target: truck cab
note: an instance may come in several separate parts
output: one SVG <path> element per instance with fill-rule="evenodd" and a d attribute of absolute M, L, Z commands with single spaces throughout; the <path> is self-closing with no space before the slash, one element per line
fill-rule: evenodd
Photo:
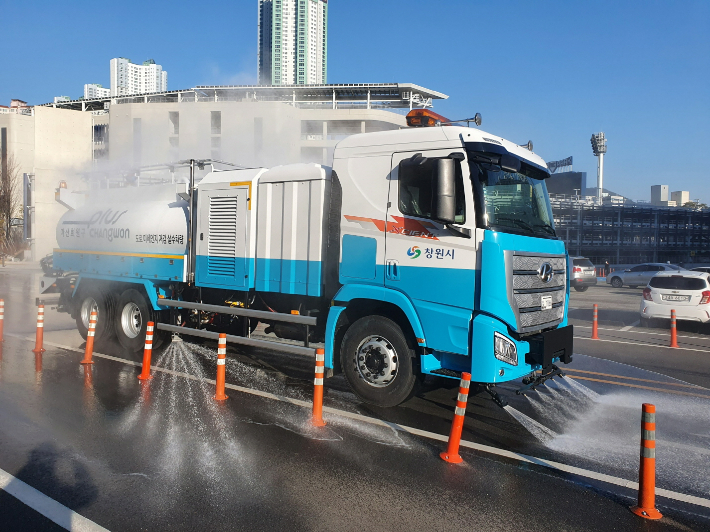
<path fill-rule="evenodd" d="M 352 136 L 340 142 L 335 150 L 332 179 L 342 188 L 342 205 L 339 276 L 341 287 L 333 298 L 328 320 L 326 365 L 337 365 L 333 357 L 339 355 L 341 368 L 358 395 L 377 404 L 402 402 L 416 387 L 418 374 L 458 378 L 463 371 L 470 372 L 474 381 L 490 385 L 529 376 L 538 369 L 546 375 L 555 370 L 554 362 L 572 360 L 572 329 L 566 322 L 569 287 L 565 246 L 556 236 L 545 180 L 550 175 L 543 160 L 528 149 L 477 129 L 453 126 L 438 126 Z"/>

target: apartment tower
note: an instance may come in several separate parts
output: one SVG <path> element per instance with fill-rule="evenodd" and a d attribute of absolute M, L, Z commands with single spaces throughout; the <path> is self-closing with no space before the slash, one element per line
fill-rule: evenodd
<path fill-rule="evenodd" d="M 132 63 L 128 58 L 113 58 L 110 62 L 110 96 L 119 96 L 167 91 L 167 72 L 163 70 L 161 65 L 157 65 L 154 60 L 150 59 L 146 61 L 141 65 Z"/>
<path fill-rule="evenodd" d="M 258 77 L 260 85 L 288 85 L 327 84 L 327 0 L 259 0 L 258 67 Z"/>

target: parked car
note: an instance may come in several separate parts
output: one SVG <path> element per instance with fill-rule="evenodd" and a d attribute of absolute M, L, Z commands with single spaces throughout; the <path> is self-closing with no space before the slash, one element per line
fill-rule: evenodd
<path fill-rule="evenodd" d="M 671 272 L 688 271 L 683 268 L 676 265 L 665 263 L 646 263 L 621 271 L 616 271 L 607 276 L 606 280 L 607 284 L 611 284 L 615 288 L 620 288 L 625 285 L 634 288 L 647 285 L 652 277 L 661 272 Z"/>
<path fill-rule="evenodd" d="M 710 267 L 698 267 L 690 269 L 690 271 L 699 271 L 701 272 L 710 273 Z"/>
<path fill-rule="evenodd" d="M 671 309 L 676 310 L 676 319 L 706 323 L 710 320 L 710 276 L 707 272 L 691 271 L 660 272 L 650 279 L 648 286 L 644 289 L 640 309 L 641 324 L 648 327 L 652 319 L 669 319 Z"/>
<path fill-rule="evenodd" d="M 570 279 L 570 286 L 574 288 L 577 291 L 583 292 L 587 290 L 589 286 L 596 285 L 597 281 L 596 271 L 594 266 L 588 258 L 580 257 L 572 257 L 572 265 Z"/>

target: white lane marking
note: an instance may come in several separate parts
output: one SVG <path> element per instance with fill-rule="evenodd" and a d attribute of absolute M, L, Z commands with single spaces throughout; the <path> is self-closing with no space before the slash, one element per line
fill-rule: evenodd
<path fill-rule="evenodd" d="M 600 339 L 596 340 L 592 340 L 589 338 L 574 336 L 574 340 L 589 340 L 595 342 L 602 342 L 624 344 L 640 346 L 663 348 L 679 350 L 698 352 L 706 353 L 710 352 L 710 348 L 704 349 L 697 349 L 682 347 L 675 348 L 671 348 L 666 345 L 651 344 L 629 341 L 608 340 Z"/>
<path fill-rule="evenodd" d="M 65 529 L 74 532 L 109 532 L 108 530 L 49 497 L 0 468 L 0 488 L 16 498 L 26 505 Z"/>
<path fill-rule="evenodd" d="M 592 479 L 635 490 L 639 487 L 638 482 L 631 481 L 617 477 L 580 468 L 550 460 L 535 457 L 461 439 L 460 445 L 474 450 L 541 466 L 586 478 Z M 327 406 L 323 406 L 323 411 L 344 417 L 405 432 L 414 435 L 443 442 L 448 442 L 448 436 L 435 433 L 342 410 Z M 226 383 L 225 388 L 306 408 L 312 408 L 312 402 L 281 396 L 272 393 Z M 706 499 L 656 487 L 656 495 L 678 501 L 710 508 L 710 499 Z M 204 378 L 160 367 L 151 366 L 153 370 L 193 380 L 216 384 L 216 380 Z M 140 363 L 99 353 L 94 353 L 94 357 L 102 358 L 140 367 Z M 45 345 L 79 353 L 84 353 L 81 349 L 45 341 Z M 35 339 L 8 332 L 7 336 L 18 338 L 31 342 Z"/>
<path fill-rule="evenodd" d="M 637 320 L 637 321 L 628 326 L 626 326 L 620 329 L 620 331 L 625 332 L 629 330 L 634 327 L 638 326 L 640 324 L 640 320 Z"/>
<path fill-rule="evenodd" d="M 670 329 L 658 329 L 659 332 L 650 332 L 638 330 L 632 331 L 634 334 L 651 335 L 658 335 L 669 334 Z M 682 335 L 678 334 L 676 338 L 686 338 L 698 340 L 710 340 L 710 337 L 706 336 L 696 336 Z M 604 331 L 619 332 L 624 329 L 606 328 L 598 327 L 598 331 Z M 586 326 L 573 324 L 575 328 L 586 329 L 592 329 L 592 326 Z"/>

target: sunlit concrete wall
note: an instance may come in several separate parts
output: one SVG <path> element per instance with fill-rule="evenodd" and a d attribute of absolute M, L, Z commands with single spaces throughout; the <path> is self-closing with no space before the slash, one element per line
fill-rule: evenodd
<path fill-rule="evenodd" d="M 315 109 L 303 109 L 277 102 L 222 101 L 217 102 L 145 103 L 111 105 L 109 122 L 110 140 L 109 156 L 111 163 L 119 167 L 134 167 L 172 162 L 179 160 L 212 158 L 249 166 L 271 166 L 300 162 L 312 162 L 330 164 L 334 147 L 338 141 L 350 134 L 400 128 L 406 125 L 405 116 L 384 110 Z M 219 128 L 215 127 L 214 113 L 219 113 Z"/>
<path fill-rule="evenodd" d="M 34 215 L 32 231 L 33 237 L 31 252 L 31 260 L 38 260 L 53 250 L 57 246 L 56 237 L 56 227 L 60 218 L 67 209 L 55 200 L 55 192 L 61 180 L 67 181 L 70 187 L 79 183 L 78 174 L 90 169 L 92 161 L 92 114 L 84 112 L 43 107 L 35 107 L 34 142 L 34 159 L 33 172 L 35 176 L 34 191 Z"/>

